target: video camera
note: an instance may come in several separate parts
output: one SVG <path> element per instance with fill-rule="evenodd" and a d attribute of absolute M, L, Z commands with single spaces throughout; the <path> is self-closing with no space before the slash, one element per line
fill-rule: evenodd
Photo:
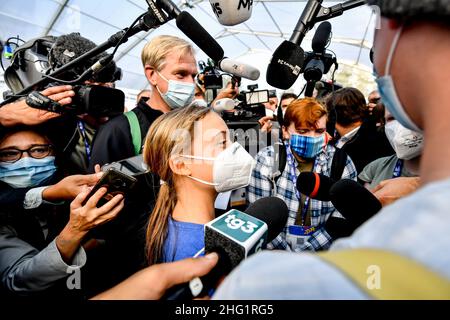
<path fill-rule="evenodd" d="M 238 121 L 259 120 L 260 118 L 265 116 L 265 107 L 263 104 L 269 101 L 269 90 L 257 90 L 259 85 L 255 84 L 247 87 L 248 91 L 243 91 L 235 98 L 238 102 L 234 111 L 232 112 L 224 112 L 223 115 L 224 120 L 229 121 Z"/>
<path fill-rule="evenodd" d="M 27 97 L 27 103 L 32 107 L 62 114 L 88 114 L 98 117 L 112 117 L 123 113 L 125 102 L 125 94 L 121 91 L 110 87 L 94 85 L 86 85 L 84 80 L 76 81 L 85 70 L 106 54 L 100 54 L 94 59 L 89 60 L 82 66 L 74 68 L 63 74 L 52 82 L 44 87 L 35 88 Z M 82 37 L 78 34 L 73 33 L 59 37 L 47 36 L 30 40 L 19 46 L 13 52 L 10 65 L 5 71 L 4 77 L 7 85 L 11 90 L 4 98 L 14 97 L 25 88 L 46 77 L 54 70 L 68 63 L 73 59 L 94 47 L 94 43 Z M 39 93 L 47 87 L 71 84 L 75 93 L 72 104 L 68 106 L 62 106 Z M 122 73 L 120 68 L 116 67 L 115 62 L 111 62 L 97 73 L 91 76 L 90 82 L 99 83 L 113 83 L 121 78 Z"/>

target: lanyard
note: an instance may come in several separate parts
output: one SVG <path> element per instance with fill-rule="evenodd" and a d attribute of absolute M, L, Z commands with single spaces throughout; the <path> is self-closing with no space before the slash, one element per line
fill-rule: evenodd
<path fill-rule="evenodd" d="M 91 158 L 91 148 L 89 144 L 88 140 L 84 123 L 82 121 L 78 121 L 78 127 L 80 130 L 81 135 L 83 139 L 85 146 L 88 162 L 90 162 Z"/>
<path fill-rule="evenodd" d="M 298 200 L 301 201 L 301 197 L 299 191 L 298 191 L 296 186 L 297 180 L 295 163 L 294 156 L 291 151 L 290 146 L 287 142 L 285 145 L 287 153 L 287 159 L 289 167 L 289 173 L 290 179 L 294 184 L 294 189 Z M 306 197 L 304 204 L 302 208 L 301 217 L 302 215 L 302 225 L 304 225 L 310 201 L 310 197 Z M 316 163 L 317 157 L 313 165 L 313 171 L 316 166 Z"/>
<path fill-rule="evenodd" d="M 404 162 L 402 159 L 398 159 L 394 169 L 393 176 L 393 178 L 397 178 L 401 177 L 401 173 L 403 168 Z"/>

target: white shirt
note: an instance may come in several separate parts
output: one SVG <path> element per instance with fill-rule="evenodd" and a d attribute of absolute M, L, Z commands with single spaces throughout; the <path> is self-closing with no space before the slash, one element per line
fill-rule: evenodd
<path fill-rule="evenodd" d="M 341 148 L 349 141 L 355 136 L 361 127 L 361 126 L 356 127 L 356 128 L 349 132 L 340 139 L 339 140 L 336 145 L 337 148 Z"/>

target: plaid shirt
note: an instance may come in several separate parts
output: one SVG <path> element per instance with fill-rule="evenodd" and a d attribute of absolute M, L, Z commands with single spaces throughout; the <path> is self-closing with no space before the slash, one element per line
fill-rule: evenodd
<path fill-rule="evenodd" d="M 317 229 L 302 246 L 292 248 L 286 240 L 286 233 L 289 226 L 295 225 L 296 218 L 299 214 L 299 202 L 295 191 L 296 187 L 293 181 L 289 177 L 289 164 L 286 160 L 286 165 L 274 188 L 275 174 L 278 170 L 278 163 L 275 163 L 274 156 L 275 156 L 274 147 L 270 146 L 259 152 L 256 158 L 257 162 L 252 174 L 249 186 L 247 188 L 247 199 L 250 204 L 261 198 L 275 196 L 285 201 L 289 209 L 289 216 L 287 224 L 282 233 L 268 245 L 268 249 L 279 249 L 298 252 L 306 250 L 313 251 L 328 249 L 331 244 L 332 239 L 323 227 L 328 218 L 332 215 L 337 216 L 341 216 L 333 206 L 331 202 L 324 202 L 312 199 L 310 200 L 309 207 L 311 215 L 311 225 Z M 313 172 L 330 176 L 331 167 L 336 148 L 327 144 L 327 149 L 319 154 L 315 162 Z M 357 177 L 356 169 L 350 157 L 347 157 L 347 162 L 342 175 L 342 179 L 351 179 L 356 181 Z M 296 175 L 299 176 L 300 172 L 297 167 L 297 161 L 294 159 L 296 166 Z"/>

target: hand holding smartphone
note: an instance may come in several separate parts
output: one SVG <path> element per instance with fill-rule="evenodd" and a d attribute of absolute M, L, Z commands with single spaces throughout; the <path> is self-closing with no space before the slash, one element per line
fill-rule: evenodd
<path fill-rule="evenodd" d="M 137 179 L 131 176 L 125 174 L 119 171 L 114 168 L 109 168 L 103 176 L 93 188 L 89 194 L 83 202 L 83 207 L 89 199 L 101 188 L 106 188 L 107 192 L 100 200 L 97 204 L 97 207 L 100 208 L 118 194 L 121 194 L 125 197 L 129 192 L 133 188 L 137 181 Z"/>

